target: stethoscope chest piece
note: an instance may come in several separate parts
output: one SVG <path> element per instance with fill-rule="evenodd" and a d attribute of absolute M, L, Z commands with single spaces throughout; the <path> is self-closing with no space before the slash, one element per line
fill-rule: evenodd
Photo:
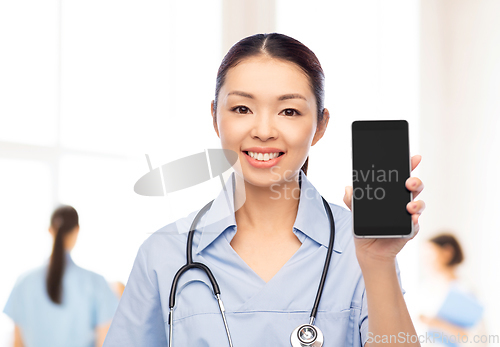
<path fill-rule="evenodd" d="M 291 335 L 291 343 L 292 347 L 321 347 L 323 344 L 323 335 L 320 329 L 313 325 L 309 324 L 302 324 L 293 331 Z"/>

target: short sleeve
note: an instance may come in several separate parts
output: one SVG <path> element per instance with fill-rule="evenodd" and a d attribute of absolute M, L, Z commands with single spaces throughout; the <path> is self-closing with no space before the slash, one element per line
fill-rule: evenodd
<path fill-rule="evenodd" d="M 4 307 L 3 312 L 7 315 L 13 320 L 16 325 L 20 326 L 24 326 L 25 320 L 25 316 L 24 311 L 25 313 L 24 304 L 25 300 L 23 300 L 23 287 L 22 283 L 21 278 L 18 278 L 12 290 Z"/>
<path fill-rule="evenodd" d="M 146 255 L 141 245 L 137 255 L 130 275 L 104 343 L 103 347 L 127 347 L 146 346 L 151 347 L 167 345 L 164 319 L 162 314 L 160 298 L 156 279 L 152 280 L 148 274 Z"/>
<path fill-rule="evenodd" d="M 99 275 L 96 279 L 95 292 L 95 309 L 94 313 L 95 325 L 100 325 L 109 322 L 113 317 L 116 311 L 118 304 L 118 298 L 112 290 L 107 282 L 103 276 Z"/>
<path fill-rule="evenodd" d="M 360 327 L 361 343 L 361 347 L 364 347 L 366 342 L 368 339 L 368 309 L 366 295 L 366 288 L 364 288 L 362 295 L 362 302 L 359 321 Z M 401 290 L 402 290 L 403 296 L 406 292 L 402 286 L 401 278 L 397 258 L 395 262 L 396 267 L 396 271 Z M 363 284 L 364 287 L 364 281 Z"/>

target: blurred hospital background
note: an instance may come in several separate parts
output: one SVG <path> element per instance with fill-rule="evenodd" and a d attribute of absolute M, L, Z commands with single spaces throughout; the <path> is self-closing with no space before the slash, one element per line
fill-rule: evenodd
<path fill-rule="evenodd" d="M 78 265 L 103 275 L 109 283 L 126 283 L 139 246 L 151 233 L 201 207 L 222 189 L 218 179 L 159 198 L 135 195 L 133 185 L 149 169 L 145 154 L 149 155 L 153 167 L 211 148 L 221 148 L 213 127 L 209 104 L 214 97 L 216 72 L 225 53 L 238 40 L 253 33 L 279 32 L 296 38 L 316 53 L 326 74 L 326 106 L 332 115 L 325 136 L 310 152 L 308 177 L 328 201 L 343 206 L 344 187 L 351 184 L 351 123 L 355 120 L 384 119 L 407 119 L 410 125 L 410 151 L 422 155 L 422 161 L 413 174 L 424 181 L 425 191 L 417 198 L 425 201 L 427 207 L 420 220 L 421 231 L 398 255 L 406 301 L 419 335 L 426 331 L 419 318 L 421 308 L 435 301 L 432 292 L 424 296 L 420 286 L 429 274 L 423 251 L 428 239 L 443 230 L 451 231 L 460 239 L 466 259 L 459 269 L 460 278 L 470 286 L 484 305 L 484 320 L 486 333 L 500 335 L 499 220 L 500 122 L 500 0 L 308 0 L 187 0 L 78 0 L 0 0 L 0 12 L 0 303 L 3 307 L 18 276 L 48 259 L 53 241 L 48 231 L 50 213 L 60 202 L 74 206 L 80 215 L 80 235 L 71 256 Z M 0 347 L 11 345 L 14 324 L 5 314 L 0 314 Z"/>

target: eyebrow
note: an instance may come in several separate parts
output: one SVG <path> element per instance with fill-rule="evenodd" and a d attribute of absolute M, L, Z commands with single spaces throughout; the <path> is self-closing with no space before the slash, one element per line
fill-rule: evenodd
<path fill-rule="evenodd" d="M 292 94 L 285 94 L 279 97 L 278 98 L 279 101 L 290 99 L 294 99 L 296 98 L 303 99 L 307 101 L 305 97 L 300 94 L 294 93 Z M 233 91 L 229 93 L 228 92 L 227 96 L 232 95 L 238 95 L 249 98 L 254 99 L 256 98 L 251 94 L 245 92 L 239 91 Z"/>

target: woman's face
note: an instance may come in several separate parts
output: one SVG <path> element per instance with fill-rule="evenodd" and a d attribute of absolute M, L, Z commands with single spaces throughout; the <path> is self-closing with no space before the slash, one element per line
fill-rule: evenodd
<path fill-rule="evenodd" d="M 273 184 L 280 184 L 293 179 L 298 173 L 308 155 L 310 146 L 315 144 L 323 135 L 329 118 L 328 109 L 324 111 L 325 121 L 318 125 L 317 120 L 316 100 L 306 75 L 296 64 L 258 55 L 242 61 L 234 67 L 228 70 L 224 85 L 220 88 L 216 116 L 214 113 L 212 100 L 212 114 L 214 118 L 214 126 L 224 149 L 230 149 L 238 153 L 244 178 L 248 182 L 257 186 L 267 187 Z"/>
<path fill-rule="evenodd" d="M 447 268 L 447 264 L 448 264 L 453 255 L 453 249 L 449 246 L 440 247 L 436 244 L 432 242 L 427 242 L 425 245 L 423 258 L 428 266 L 437 270 Z"/>

